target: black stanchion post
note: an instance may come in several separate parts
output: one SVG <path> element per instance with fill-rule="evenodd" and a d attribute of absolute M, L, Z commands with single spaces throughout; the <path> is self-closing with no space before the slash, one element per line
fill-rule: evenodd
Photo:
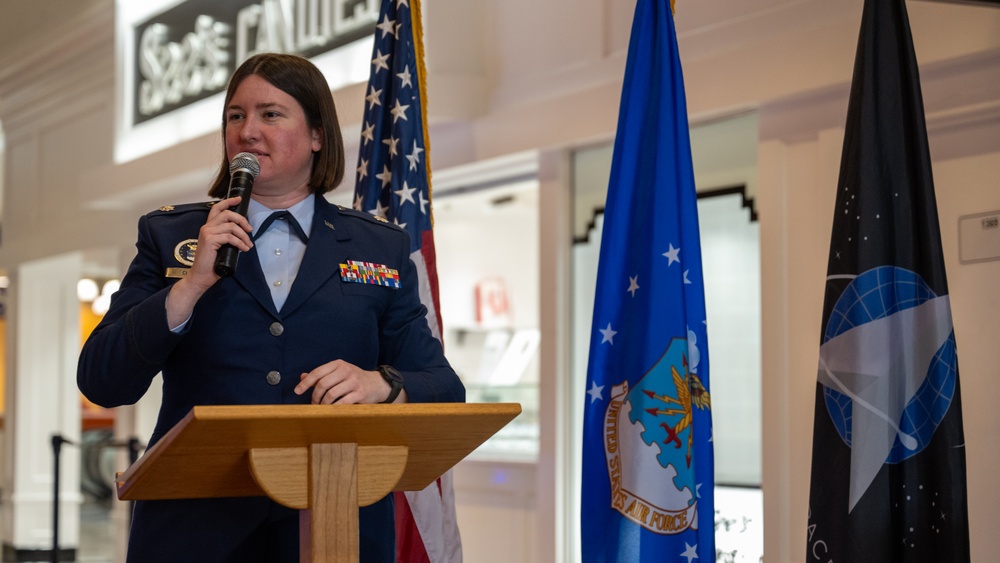
<path fill-rule="evenodd" d="M 59 522 L 60 492 L 60 458 L 61 448 L 63 444 L 68 444 L 73 445 L 73 442 L 64 438 L 59 434 L 54 434 L 51 438 L 51 443 L 53 450 L 53 524 L 51 563 L 58 563 L 59 559 Z"/>
<path fill-rule="evenodd" d="M 59 547 L 59 522 L 60 468 L 60 459 L 61 445 L 66 441 L 60 434 L 56 434 L 51 437 L 51 443 L 53 450 L 54 467 L 53 468 L 53 481 L 54 485 L 53 494 L 53 512 L 52 544 L 51 563 L 58 563 Z"/>

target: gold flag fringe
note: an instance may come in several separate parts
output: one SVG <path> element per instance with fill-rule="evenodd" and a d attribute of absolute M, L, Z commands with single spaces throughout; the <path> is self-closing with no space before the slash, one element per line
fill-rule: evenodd
<path fill-rule="evenodd" d="M 412 24 L 412 30 L 417 68 L 418 81 L 420 96 L 420 116 L 422 123 L 424 146 L 425 167 L 427 172 L 428 192 L 428 201 L 431 214 L 431 224 L 433 228 L 434 220 L 432 200 L 433 200 L 432 191 L 430 153 L 429 130 L 427 116 L 427 107 L 426 68 L 424 60 L 424 50 L 422 38 L 423 31 L 420 0 L 409 0 Z"/>

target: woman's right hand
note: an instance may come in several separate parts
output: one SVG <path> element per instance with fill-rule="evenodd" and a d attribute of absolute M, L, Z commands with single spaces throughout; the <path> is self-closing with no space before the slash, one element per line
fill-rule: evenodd
<path fill-rule="evenodd" d="M 219 201 L 211 209 L 205 224 L 200 228 L 194 262 L 185 276 L 172 286 L 166 302 L 168 324 L 172 327 L 178 326 L 189 318 L 198 299 L 221 278 L 214 272 L 214 265 L 219 249 L 226 244 L 230 244 L 242 252 L 249 251 L 253 245 L 250 235 L 252 228 L 247 218 L 229 209 L 240 203 L 241 198 L 237 196 Z"/>

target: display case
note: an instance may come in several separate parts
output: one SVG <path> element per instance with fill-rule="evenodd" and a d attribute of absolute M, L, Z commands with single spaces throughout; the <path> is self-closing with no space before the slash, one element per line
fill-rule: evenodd
<path fill-rule="evenodd" d="M 450 361 L 466 386 L 468 403 L 512 402 L 521 404 L 522 412 L 517 418 L 488 440 L 471 455 L 469 459 L 536 462 L 538 451 L 539 434 L 538 415 L 539 372 L 538 349 L 540 336 L 537 328 L 502 328 L 460 327 L 446 330 L 445 345 Z"/>

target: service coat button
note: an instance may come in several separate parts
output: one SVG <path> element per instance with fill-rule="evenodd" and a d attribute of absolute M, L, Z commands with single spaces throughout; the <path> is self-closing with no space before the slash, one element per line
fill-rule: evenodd
<path fill-rule="evenodd" d="M 269 329 L 270 333 L 274 336 L 281 336 L 284 331 L 283 325 L 279 322 L 275 322 L 270 325 Z"/>
<path fill-rule="evenodd" d="M 269 384 L 273 386 L 279 384 L 281 380 L 281 376 L 280 372 L 276 371 L 271 371 L 267 373 L 266 379 Z"/>

